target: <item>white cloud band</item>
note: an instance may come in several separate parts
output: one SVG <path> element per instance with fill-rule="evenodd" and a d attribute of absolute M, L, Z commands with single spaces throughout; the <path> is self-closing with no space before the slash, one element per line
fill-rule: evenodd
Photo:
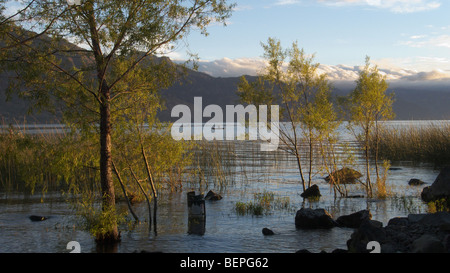
<path fill-rule="evenodd" d="M 354 5 L 367 6 L 384 9 L 397 13 L 410 13 L 423 11 L 435 9 L 441 7 L 441 2 L 434 0 L 316 0 L 320 3 L 336 6 Z"/>

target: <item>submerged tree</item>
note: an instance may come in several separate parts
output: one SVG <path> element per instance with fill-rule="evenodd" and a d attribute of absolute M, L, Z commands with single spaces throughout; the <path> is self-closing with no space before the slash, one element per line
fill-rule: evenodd
<path fill-rule="evenodd" d="M 330 100 L 330 93 L 331 89 L 325 74 L 318 74 L 319 64 L 313 62 L 315 56 L 309 56 L 294 43 L 291 49 L 285 50 L 281 47 L 281 42 L 273 38 L 269 38 L 267 44 L 262 44 L 264 51 L 264 57 L 267 63 L 264 71 L 255 82 L 249 84 L 245 78 L 241 78 L 238 90 L 241 101 L 246 103 L 269 104 L 276 102 L 281 104 L 282 117 L 288 121 L 289 126 L 280 125 L 279 131 L 283 150 L 295 156 L 304 192 L 311 185 L 313 160 L 315 151 L 314 146 L 320 140 L 334 128 L 336 117 L 333 106 Z M 308 178 L 304 175 L 303 155 L 308 154 Z M 303 146 L 304 138 L 307 145 L 306 152 Z"/>
<path fill-rule="evenodd" d="M 151 93 L 167 86 L 174 80 L 168 79 L 163 66 L 152 56 L 165 50 L 169 50 L 192 29 L 199 28 L 203 34 L 207 35 L 207 26 L 213 22 L 224 22 L 230 16 L 233 5 L 229 5 L 226 0 L 200 0 L 186 1 L 134 0 L 120 1 L 86 0 L 80 1 L 80 5 L 64 0 L 48 0 L 44 1 L 22 1 L 27 8 L 19 15 L 30 20 L 16 20 L 15 26 L 29 31 L 28 36 L 45 31 L 46 37 L 25 42 L 11 31 L 8 37 L 18 45 L 12 57 L 18 61 L 10 64 L 8 69 L 15 71 L 16 81 L 12 82 L 11 91 L 19 90 L 19 96 L 36 100 L 36 105 L 48 108 L 53 106 L 62 108 L 65 120 L 77 128 L 84 134 L 96 136 L 98 140 L 99 161 L 102 207 L 104 214 L 114 218 L 115 212 L 115 192 L 112 167 L 114 151 L 114 125 L 121 113 L 132 107 L 139 94 Z M 112 219 L 97 237 L 99 242 L 112 242 L 120 240 L 116 222 Z"/>
<path fill-rule="evenodd" d="M 376 66 L 371 66 L 369 57 L 366 57 L 365 67 L 360 72 L 356 87 L 349 96 L 350 102 L 351 123 L 361 128 L 362 132 L 358 137 L 364 151 L 366 174 L 366 190 L 369 196 L 372 196 L 372 184 L 370 176 L 370 137 L 375 130 L 375 164 L 377 179 L 377 183 L 381 183 L 381 179 L 379 173 L 378 159 L 379 127 L 379 121 L 392 119 L 394 115 L 392 108 L 393 100 L 393 93 L 389 94 L 387 92 L 389 85 L 386 80 L 386 77 L 381 74 Z"/>

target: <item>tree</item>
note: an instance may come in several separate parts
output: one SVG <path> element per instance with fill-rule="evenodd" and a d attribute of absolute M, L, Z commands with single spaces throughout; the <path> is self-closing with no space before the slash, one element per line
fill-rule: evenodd
<path fill-rule="evenodd" d="M 115 196 L 112 168 L 113 146 L 113 115 L 130 106 L 133 100 L 129 98 L 139 92 L 149 92 L 153 88 L 161 88 L 166 86 L 146 86 L 146 82 L 137 83 L 131 81 L 138 73 L 145 82 L 147 75 L 160 75 L 161 71 L 153 61 L 153 56 L 163 50 L 169 50 L 192 29 L 197 28 L 206 35 L 208 25 L 213 22 L 224 22 L 230 16 L 233 5 L 228 5 L 226 0 L 163 1 L 157 0 L 133 0 L 121 1 L 85 0 L 79 5 L 69 5 L 66 0 L 47 0 L 43 1 L 22 1 L 27 8 L 21 12 L 22 18 L 31 18 L 33 22 L 19 21 L 15 24 L 27 30 L 41 32 L 45 30 L 46 37 L 42 39 L 20 44 L 20 49 L 16 51 L 17 57 L 20 61 L 13 64 L 17 76 L 16 87 L 21 86 L 21 96 L 36 99 L 40 106 L 63 105 L 65 120 L 70 120 L 86 131 L 96 131 L 99 142 L 101 195 L 103 211 L 114 216 Z M 118 226 L 113 223 L 97 239 L 104 242 L 113 242 L 119 240 Z M 67 41 L 81 46 L 75 46 Z"/>
<path fill-rule="evenodd" d="M 241 101 L 248 103 L 264 104 L 281 103 L 282 116 L 288 121 L 289 126 L 280 125 L 280 140 L 285 145 L 281 148 L 296 157 L 297 163 L 303 190 L 311 186 L 313 169 L 314 147 L 317 140 L 323 139 L 324 134 L 332 128 L 332 123 L 336 118 L 330 98 L 330 87 L 325 74 L 319 75 L 318 70 L 319 64 L 313 62 L 315 56 L 309 56 L 294 43 L 291 49 L 285 50 L 281 47 L 280 41 L 270 37 L 266 44 L 262 44 L 264 51 L 264 57 L 268 64 L 263 72 L 255 82 L 249 84 L 245 78 L 241 78 L 238 90 Z M 304 152 L 302 143 L 303 141 L 302 134 L 306 140 L 308 149 L 308 179 L 305 178 L 302 159 Z"/>
<path fill-rule="evenodd" d="M 364 68 L 359 73 L 359 77 L 356 82 L 356 88 L 350 94 L 350 104 L 351 122 L 361 128 L 362 132 L 358 138 L 362 145 L 364 153 L 366 169 L 366 188 L 368 195 L 372 196 L 372 185 L 370 175 L 370 136 L 375 129 L 375 139 L 376 147 L 375 164 L 378 184 L 380 178 L 378 168 L 378 149 L 379 137 L 378 133 L 379 127 L 378 121 L 391 119 L 395 116 L 392 109 L 393 99 L 393 93 L 387 95 L 387 90 L 389 86 L 386 80 L 386 77 L 381 74 L 376 66 L 371 66 L 369 57 L 367 56 Z"/>

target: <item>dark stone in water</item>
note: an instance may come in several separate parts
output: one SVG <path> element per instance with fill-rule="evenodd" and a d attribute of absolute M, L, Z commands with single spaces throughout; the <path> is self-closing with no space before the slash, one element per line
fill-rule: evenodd
<path fill-rule="evenodd" d="M 305 190 L 301 195 L 301 197 L 306 198 L 316 198 L 321 196 L 319 188 L 317 185 L 312 185 L 312 186 Z"/>
<path fill-rule="evenodd" d="M 222 196 L 220 194 L 216 193 L 211 190 L 206 194 L 205 199 L 206 200 L 210 200 L 214 201 L 221 200 L 222 198 Z"/>
<path fill-rule="evenodd" d="M 346 196 L 346 198 L 363 198 L 366 196 L 362 195 L 349 195 L 351 196 Z"/>
<path fill-rule="evenodd" d="M 355 170 L 346 167 L 331 173 L 332 174 L 328 176 L 324 179 L 329 183 L 331 183 L 333 177 L 334 183 L 339 184 L 353 184 L 357 182 L 357 180 L 363 176 L 361 173 Z"/>
<path fill-rule="evenodd" d="M 411 186 L 419 186 L 424 184 L 426 183 L 420 180 L 421 179 L 417 179 L 413 178 L 415 179 L 409 179 L 411 180 L 407 183 Z"/>
<path fill-rule="evenodd" d="M 329 229 L 337 226 L 337 224 L 326 210 L 322 209 L 315 209 L 315 210 L 308 208 L 303 208 L 296 212 L 295 220 L 295 224 L 297 228 L 304 229 Z"/>
<path fill-rule="evenodd" d="M 367 220 L 371 220 L 372 216 L 369 210 L 362 210 L 349 215 L 340 216 L 336 221 L 339 225 L 343 227 L 354 228 L 359 228 L 363 221 Z"/>
<path fill-rule="evenodd" d="M 263 235 L 268 236 L 276 234 L 271 230 L 267 228 L 263 228 L 262 231 Z"/>
<path fill-rule="evenodd" d="M 48 217 L 40 216 L 33 215 L 29 217 L 30 220 L 34 222 L 38 222 L 48 220 L 46 219 L 50 219 Z"/>
<path fill-rule="evenodd" d="M 444 198 L 447 199 L 447 202 L 450 202 L 450 167 L 445 167 L 447 168 L 442 169 L 440 173 L 435 180 L 432 185 L 424 188 L 421 194 L 421 197 L 423 201 L 428 202 L 439 200 Z"/>
<path fill-rule="evenodd" d="M 394 167 L 389 168 L 390 171 L 402 170 L 402 168 Z"/>

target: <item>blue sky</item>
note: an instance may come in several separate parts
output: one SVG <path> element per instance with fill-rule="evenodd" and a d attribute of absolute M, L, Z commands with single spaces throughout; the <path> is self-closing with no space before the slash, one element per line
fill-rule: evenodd
<path fill-rule="evenodd" d="M 210 35 L 205 37 L 193 30 L 186 40 L 189 50 L 198 54 L 200 58 L 200 70 L 216 76 L 235 76 L 243 73 L 256 74 L 256 66 L 261 65 L 262 48 L 260 43 L 266 41 L 269 36 L 280 39 L 284 47 L 289 47 L 295 40 L 308 53 L 315 53 L 317 62 L 321 63 L 325 72 L 330 72 L 336 78 L 344 78 L 351 76 L 344 73 L 355 70 L 354 66 L 362 65 L 366 55 L 370 56 L 373 62 L 394 79 L 401 77 L 412 77 L 418 73 L 428 79 L 450 78 L 450 1 L 437 0 L 259 0 L 236 0 L 237 6 L 226 27 L 216 24 L 209 28 Z M 180 43 L 175 52 L 168 54 L 174 59 L 185 59 L 186 46 Z"/>
<path fill-rule="evenodd" d="M 354 80 L 357 76 L 358 66 L 363 66 L 366 54 L 391 80 L 435 80 L 450 79 L 450 1 L 446 0 L 229 0 L 237 5 L 225 28 L 222 24 L 213 23 L 208 29 L 210 34 L 206 37 L 194 30 L 182 42 L 177 45 L 175 50 L 165 54 L 174 60 L 182 61 L 188 58 L 187 51 L 197 53 L 200 59 L 199 70 L 214 76 L 239 76 L 245 74 L 255 75 L 263 67 L 261 42 L 265 42 L 270 36 L 279 39 L 285 48 L 291 46 L 294 41 L 298 41 L 300 47 L 310 54 L 315 53 L 315 61 L 320 63 L 322 72 L 328 73 L 331 80 Z M 9 6 L 10 12 L 18 7 L 14 4 Z"/>

